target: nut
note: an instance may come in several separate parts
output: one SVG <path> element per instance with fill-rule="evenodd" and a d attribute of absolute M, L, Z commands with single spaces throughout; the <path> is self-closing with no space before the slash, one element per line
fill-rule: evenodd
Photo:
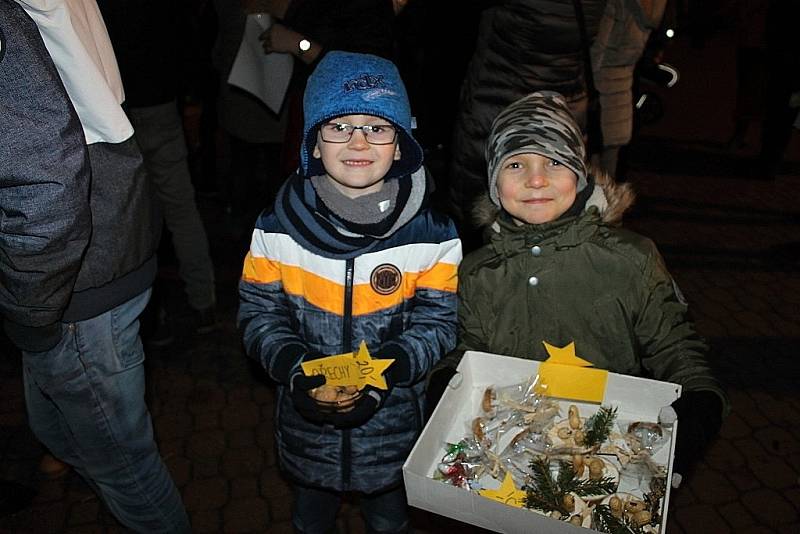
<path fill-rule="evenodd" d="M 568 439 L 572 436 L 573 432 L 570 428 L 562 427 L 557 430 L 557 435 L 560 439 L 564 440 Z"/>

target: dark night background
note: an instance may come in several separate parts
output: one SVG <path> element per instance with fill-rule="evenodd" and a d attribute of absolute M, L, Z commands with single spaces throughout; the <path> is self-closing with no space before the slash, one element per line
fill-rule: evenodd
<path fill-rule="evenodd" d="M 800 533 L 800 332 L 800 131 L 794 128 L 782 161 L 772 176 L 758 163 L 765 98 L 760 69 L 745 87 L 737 79 L 736 1 L 686 2 L 676 2 L 674 25 L 678 35 L 664 47 L 663 60 L 679 68 L 681 79 L 672 89 L 642 83 L 653 95 L 647 116 L 641 116 L 631 144 L 625 151 L 622 178 L 634 184 L 639 200 L 624 224 L 654 239 L 692 308 L 699 331 L 712 342 L 712 362 L 729 389 L 734 411 L 723 423 L 721 434 L 691 477 L 670 498 L 669 533 Z M 158 293 L 171 318 L 176 341 L 168 347 L 147 349 L 148 399 L 161 452 L 182 494 L 196 532 L 291 532 L 289 487 L 278 472 L 272 438 L 273 391 L 243 354 L 235 327 L 236 287 L 247 238 L 233 231 L 219 196 L 202 194 L 197 201 L 207 229 L 217 278 L 219 329 L 206 337 L 194 334 L 168 238 L 161 241 Z M 0 340 L 0 478 L 29 489 L 34 498 L 22 510 L 9 514 L 16 499 L 25 500 L 25 491 L 0 495 L 0 533 L 95 533 L 123 531 L 88 486 L 74 472 L 56 480 L 45 479 L 36 469 L 43 450 L 27 427 L 19 356 L 6 340 Z M 455 25 L 451 2 L 412 2 L 400 20 L 401 66 L 412 95 L 430 168 L 439 181 L 446 168 L 449 128 L 475 30 L 466 21 Z M 204 159 L 224 168 L 227 150 L 217 135 L 215 152 L 200 148 L 203 91 L 198 88 L 202 68 L 187 79 L 184 115 L 191 162 L 198 190 L 217 185 L 199 175 Z M 416 510 L 413 527 L 421 532 L 442 532 L 445 528 L 474 533 L 474 528 Z M 340 532 L 364 533 L 356 502 L 350 500 L 340 513 Z M 779 36 L 786 46 L 800 48 L 797 19 Z M 213 31 L 213 21 L 192 19 L 199 33 Z M 737 128 L 737 111 L 749 110 L 743 127 Z M 193 60 L 202 63 L 202 41 Z M 464 20 L 476 20 L 469 11 Z"/>

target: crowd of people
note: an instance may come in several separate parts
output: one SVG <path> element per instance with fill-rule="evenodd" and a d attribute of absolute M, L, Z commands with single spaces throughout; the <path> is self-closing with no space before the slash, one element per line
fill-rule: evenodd
<path fill-rule="evenodd" d="M 476 26 L 450 64 L 461 72 L 459 87 L 448 69 L 426 69 L 420 58 L 441 56 L 442 42 L 409 43 L 402 30 L 428 31 L 420 2 L 280 0 L 203 1 L 178 9 L 178 3 L 150 0 L 0 0 L 0 132 L 0 306 L 6 336 L 21 352 L 30 427 L 54 459 L 79 472 L 123 526 L 137 532 L 189 532 L 191 527 L 179 494 L 160 457 L 144 395 L 144 352 L 139 320 L 153 293 L 162 225 L 168 229 L 197 335 L 212 333 L 217 323 L 215 276 L 207 236 L 196 203 L 196 192 L 217 190 L 230 217 L 232 238 L 246 240 L 237 319 L 246 355 L 261 364 L 276 387 L 276 438 L 280 465 L 294 489 L 293 524 L 297 532 L 331 532 L 344 493 L 357 492 L 369 532 L 409 532 L 409 521 L 400 468 L 465 350 L 476 350 L 540 360 L 540 340 L 563 345 L 575 340 L 598 368 L 682 384 L 683 394 L 674 407 L 681 421 L 674 470 L 687 474 L 718 431 L 729 403 L 707 360 L 708 347 L 689 318 L 688 305 L 651 240 L 621 228 L 621 216 L 633 199 L 632 188 L 612 180 L 620 148 L 631 141 L 633 68 L 662 17 L 666 2 L 524 0 L 469 3 Z M 278 114 L 227 82 L 249 14 L 269 13 L 275 22 L 260 36 L 265 54 L 288 53 L 295 63 L 284 104 Z M 301 365 L 326 356 L 357 351 L 363 341 L 374 358 L 395 360 L 385 375 L 387 389 L 368 386 L 346 410 L 330 410 L 322 399 L 330 391 L 323 376 L 305 376 Z M 188 94 L 201 103 L 204 123 L 196 153 L 188 149 L 182 120 Z M 589 99 L 599 94 L 603 142 L 599 154 L 588 153 Z M 154 345 L 172 342 L 167 329 L 155 330 L 146 341 Z M 163 328 L 169 323 L 167 312 L 155 297 L 150 304 Z M 421 102 L 449 99 L 452 108 L 431 109 Z"/>

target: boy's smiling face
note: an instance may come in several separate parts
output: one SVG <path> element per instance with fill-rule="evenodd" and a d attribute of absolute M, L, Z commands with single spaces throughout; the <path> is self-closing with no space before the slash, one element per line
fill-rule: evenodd
<path fill-rule="evenodd" d="M 400 160 L 400 150 L 396 135 L 393 143 L 382 145 L 368 143 L 363 130 L 353 130 L 350 141 L 339 143 L 325 142 L 318 131 L 316 145 L 313 151 L 313 157 L 322 159 L 327 176 L 341 193 L 348 197 L 353 198 L 379 191 L 382 187 L 385 176 L 395 160 Z M 327 121 L 355 126 L 378 126 L 391 124 L 385 119 L 370 115 L 346 115 Z"/>
<path fill-rule="evenodd" d="M 497 180 L 498 196 L 502 207 L 516 220 L 530 224 L 541 224 L 555 220 L 568 210 L 574 202 L 577 194 L 577 175 L 570 169 L 557 161 L 547 157 L 532 153 L 524 153 L 508 157 L 501 162 Z"/>

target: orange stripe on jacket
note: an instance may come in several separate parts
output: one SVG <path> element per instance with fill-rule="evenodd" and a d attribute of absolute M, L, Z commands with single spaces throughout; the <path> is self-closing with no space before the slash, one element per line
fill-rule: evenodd
<path fill-rule="evenodd" d="M 244 264 L 243 281 L 262 284 L 281 281 L 286 294 L 300 296 L 313 305 L 331 313 L 342 315 L 344 311 L 344 286 L 321 277 L 295 266 L 284 265 L 266 258 L 253 257 L 248 254 Z M 388 295 L 379 294 L 368 284 L 358 284 L 353 287 L 353 315 L 358 316 L 373 313 L 401 305 L 403 301 L 413 297 L 418 287 L 454 292 L 457 281 L 457 265 L 439 263 L 426 273 L 404 273 L 401 285 L 397 290 Z"/>
<path fill-rule="evenodd" d="M 419 288 L 424 288 L 452 292 L 456 291 L 457 271 L 457 265 L 439 263 L 428 271 L 423 273 L 404 273 L 400 288 L 389 295 L 383 295 L 376 292 L 370 284 L 361 284 L 354 286 L 353 305 L 353 316 L 363 315 L 401 305 L 403 301 L 411 299 Z"/>
<path fill-rule="evenodd" d="M 300 267 L 287 265 L 262 257 L 253 257 L 248 254 L 244 264 L 244 269 L 242 277 L 244 281 L 259 284 L 265 284 L 281 281 L 285 294 L 300 296 L 312 304 L 328 312 L 339 315 L 343 315 L 344 305 L 344 290 L 343 286 L 304 270 Z"/>
<path fill-rule="evenodd" d="M 280 280 L 281 276 L 281 267 L 279 262 L 276 262 L 264 257 L 255 257 L 249 251 L 245 258 L 243 268 L 242 279 L 247 282 L 265 284 Z"/>
<path fill-rule="evenodd" d="M 454 292 L 457 290 L 457 278 L 458 266 L 450 263 L 440 263 L 435 264 L 429 271 L 420 274 L 417 286 L 441 291 Z"/>

